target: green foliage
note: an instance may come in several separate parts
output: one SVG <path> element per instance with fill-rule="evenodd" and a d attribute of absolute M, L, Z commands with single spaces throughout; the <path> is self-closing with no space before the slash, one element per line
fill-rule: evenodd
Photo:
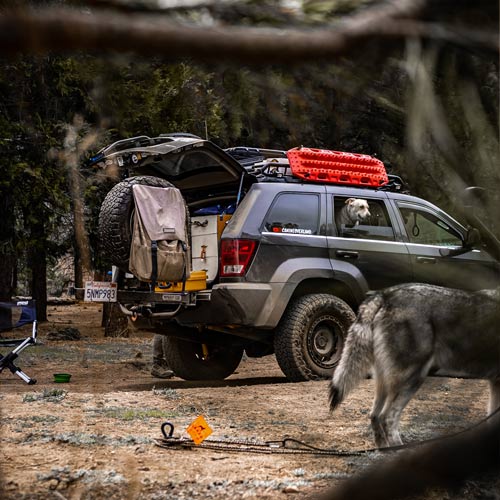
<path fill-rule="evenodd" d="M 45 236 L 51 234 L 52 230 L 60 225 L 60 214 L 67 210 L 68 200 L 64 193 L 65 177 L 59 165 L 49 160 L 47 154 L 49 150 L 58 144 L 60 134 L 59 129 L 61 104 L 52 93 L 54 75 L 52 58 L 41 59 L 25 58 L 21 60 L 3 62 L 0 74 L 0 134 L 3 145 L 3 154 L 0 160 L 2 175 L 0 189 L 10 194 L 12 203 L 6 210 L 16 217 L 16 234 L 12 242 L 20 261 L 29 248 L 32 256 L 44 257 L 46 251 L 54 251 L 56 242 Z"/>

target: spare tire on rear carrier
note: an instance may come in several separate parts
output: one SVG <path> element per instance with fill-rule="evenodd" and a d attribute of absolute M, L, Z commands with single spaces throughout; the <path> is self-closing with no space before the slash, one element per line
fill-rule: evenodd
<path fill-rule="evenodd" d="M 169 181 L 153 176 L 136 176 L 124 180 L 113 187 L 106 196 L 101 206 L 98 228 L 100 242 L 103 253 L 110 262 L 124 272 L 129 271 L 129 262 L 133 233 L 133 225 L 135 208 L 133 190 L 133 185 L 142 185 L 163 188 L 169 188 L 174 187 Z M 186 205 L 186 222 L 189 221 L 189 212 Z M 190 223 L 188 222 L 187 227 L 189 232 Z"/>

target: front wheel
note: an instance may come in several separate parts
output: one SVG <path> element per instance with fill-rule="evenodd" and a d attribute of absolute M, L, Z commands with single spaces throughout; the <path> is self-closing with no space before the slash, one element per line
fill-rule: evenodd
<path fill-rule="evenodd" d="M 277 361 L 284 374 L 292 381 L 314 380 L 331 378 L 334 370 L 340 359 L 345 339 L 349 328 L 355 319 L 355 314 L 348 304 L 337 297 L 327 294 L 311 294 L 294 299 L 289 305 L 275 333 L 275 349 Z"/>
<path fill-rule="evenodd" d="M 203 344 L 194 341 L 186 340 L 171 336 L 167 336 L 164 345 L 165 351 L 164 355 L 168 365 L 176 375 L 185 380 L 223 380 L 234 372 L 242 359 L 243 351 L 242 347 L 228 346 L 216 346 Z"/>

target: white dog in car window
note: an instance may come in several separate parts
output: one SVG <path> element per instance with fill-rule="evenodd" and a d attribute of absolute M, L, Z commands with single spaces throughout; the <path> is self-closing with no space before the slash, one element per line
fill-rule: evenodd
<path fill-rule="evenodd" d="M 338 229 L 340 230 L 342 226 L 353 227 L 369 219 L 371 215 L 369 210 L 369 206 L 367 200 L 354 198 L 350 198 L 345 201 L 345 204 L 340 211 L 336 213 L 335 221 Z"/>

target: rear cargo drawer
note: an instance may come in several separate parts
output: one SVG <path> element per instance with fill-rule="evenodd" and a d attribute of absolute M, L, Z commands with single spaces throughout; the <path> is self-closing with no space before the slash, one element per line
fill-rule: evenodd
<path fill-rule="evenodd" d="M 224 215 L 207 215 L 195 216 L 191 218 L 191 245 L 192 267 L 193 271 L 206 271 L 208 281 L 213 281 L 216 277 L 218 272 L 219 258 L 218 254 L 219 250 L 219 242 L 221 235 L 225 228 L 227 223 L 232 216 L 229 213 Z"/>
<path fill-rule="evenodd" d="M 213 256 L 211 257 L 206 257 L 205 259 L 197 258 L 192 258 L 192 267 L 193 271 L 206 271 L 208 281 L 213 281 L 217 274 L 218 270 L 218 266 L 219 260 L 217 256 Z"/>
<path fill-rule="evenodd" d="M 191 244 L 192 266 L 193 271 L 206 270 L 208 281 L 213 281 L 217 275 L 218 269 L 218 220 L 219 216 L 215 215 L 207 215 L 205 216 L 196 216 L 191 218 Z"/>
<path fill-rule="evenodd" d="M 195 216 L 191 218 L 191 234 L 193 238 L 200 235 L 217 234 L 217 223 L 218 215 L 207 215 L 205 216 Z"/>

